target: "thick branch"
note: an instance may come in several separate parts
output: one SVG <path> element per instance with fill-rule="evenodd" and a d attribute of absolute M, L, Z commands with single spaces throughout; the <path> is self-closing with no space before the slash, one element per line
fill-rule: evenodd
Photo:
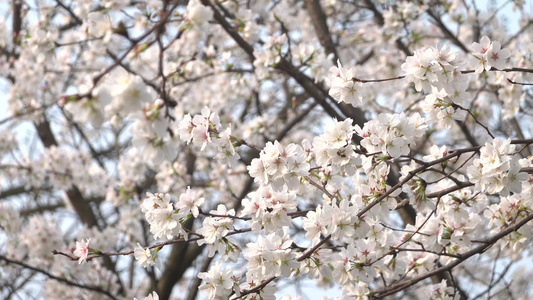
<path fill-rule="evenodd" d="M 319 0 L 305 0 L 305 5 L 312 23 L 321 45 L 324 47 L 326 55 L 333 54 L 332 62 L 335 64 L 339 58 L 338 52 L 337 51 L 327 24 L 327 17 L 323 10 Z"/>
<path fill-rule="evenodd" d="M 12 21 L 12 25 L 13 35 L 12 40 L 14 45 L 16 45 L 20 44 L 20 32 L 22 28 L 22 5 L 23 1 L 21 0 L 12 0 L 12 8 L 13 12 Z"/>

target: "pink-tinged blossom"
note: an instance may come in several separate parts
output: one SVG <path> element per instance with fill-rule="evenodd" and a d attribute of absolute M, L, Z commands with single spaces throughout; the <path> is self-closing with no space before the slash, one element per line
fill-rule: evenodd
<path fill-rule="evenodd" d="M 231 237 L 227 237 L 229 231 L 233 229 L 233 216 L 235 216 L 235 210 L 233 209 L 227 210 L 226 206 L 222 204 L 218 204 L 217 210 L 211 210 L 209 213 L 211 216 L 205 218 L 201 227 L 196 232 L 203 237 L 196 242 L 200 245 L 207 244 L 209 252 L 209 257 L 214 256 L 217 251 L 221 254 L 223 259 L 227 261 L 228 260 L 234 261 L 237 259 L 241 249 Z"/>
<path fill-rule="evenodd" d="M 447 44 L 439 48 L 431 47 L 424 50 L 415 50 L 413 56 L 407 57 L 406 62 L 402 64 L 401 68 L 405 75 L 407 80 L 414 82 L 416 91 L 421 91 L 430 92 L 435 88 L 437 91 L 444 90 L 449 94 L 453 94 L 453 85 L 457 82 L 465 79 L 459 72 L 459 68 L 463 66 L 464 64 L 457 52 L 452 52 Z"/>
<path fill-rule="evenodd" d="M 424 295 L 425 299 L 432 300 L 450 300 L 457 299 L 458 297 L 457 293 L 452 286 L 448 286 L 445 280 L 444 279 L 439 283 L 430 285 L 425 288 L 424 289 Z"/>
<path fill-rule="evenodd" d="M 226 266 L 222 271 L 222 265 L 220 261 L 216 261 L 215 265 L 211 266 L 208 272 L 203 272 L 198 274 L 198 278 L 202 279 L 204 283 L 198 287 L 201 292 L 207 293 L 207 299 L 213 300 L 216 299 L 228 299 L 232 291 L 237 279 L 233 274 L 230 267 Z"/>
<path fill-rule="evenodd" d="M 152 250 L 148 248 L 143 248 L 138 242 L 137 245 L 134 250 L 134 255 L 135 259 L 140 267 L 146 268 L 150 266 L 155 265 L 155 255 L 152 254 Z"/>
<path fill-rule="evenodd" d="M 500 42 L 494 40 L 486 53 L 488 64 L 490 66 L 500 70 L 505 68 L 505 63 L 507 59 L 511 56 L 510 50 L 506 48 L 502 49 L 501 46 Z"/>
<path fill-rule="evenodd" d="M 351 263 L 350 260 L 351 254 L 348 248 L 341 248 L 340 251 L 334 254 L 329 257 L 328 261 L 332 267 L 332 277 L 338 284 L 342 286 L 346 284 L 355 280 L 352 275 L 350 271 L 351 267 Z"/>
<path fill-rule="evenodd" d="M 168 239 L 182 235 L 186 238 L 188 237 L 187 232 L 182 228 L 181 221 L 187 215 L 179 211 L 175 211 L 174 206 L 170 201 L 170 195 L 157 193 L 155 194 L 147 193 L 147 197 L 141 204 L 141 210 L 145 215 L 146 220 L 150 225 L 150 231 L 154 236 L 156 238 L 164 237 Z"/>
<path fill-rule="evenodd" d="M 268 142 L 260 153 L 260 157 L 253 159 L 251 165 L 247 167 L 251 176 L 254 177 L 254 181 L 258 182 L 264 185 L 270 184 L 274 190 L 280 190 L 286 187 L 291 190 L 297 190 L 300 186 L 300 179 L 309 174 L 309 165 L 306 161 L 306 154 L 300 145 L 290 144 L 285 147 L 276 140 L 274 143 Z"/>
<path fill-rule="evenodd" d="M 505 68 L 505 62 L 511 55 L 510 50 L 506 48 L 502 49 L 500 42 L 496 41 L 491 42 L 487 36 L 483 36 L 480 41 L 480 43 L 474 42 L 472 45 L 472 53 L 471 64 L 475 69 L 475 73 L 481 73 L 486 70 L 489 71 L 493 67 L 497 69 L 501 69 Z"/>
<path fill-rule="evenodd" d="M 389 155 L 395 158 L 409 154 L 411 145 L 415 145 L 415 138 L 421 137 L 427 127 L 424 123 L 424 119 L 417 113 L 407 118 L 403 113 L 399 114 L 382 114 L 378 114 L 378 118 L 365 123 L 363 129 L 356 125 L 356 131 L 359 136 L 363 137 L 361 144 L 369 153 L 382 152 L 383 155 Z"/>
<path fill-rule="evenodd" d="M 352 138 L 356 131 L 356 127 L 352 125 L 353 120 L 349 118 L 341 122 L 334 120 L 334 123 L 327 124 L 323 134 L 314 138 L 312 150 L 315 156 L 317 165 L 324 167 L 329 165 L 334 173 L 346 171 L 350 175 L 354 174 L 356 167 L 362 164 L 360 157 L 354 152 L 355 148 L 351 142 Z"/>
<path fill-rule="evenodd" d="M 192 141 L 193 145 L 199 146 L 202 152 L 210 142 L 212 142 L 213 137 L 221 130 L 220 118 L 216 112 L 212 112 L 208 107 L 204 107 L 201 111 L 201 114 L 194 115 L 194 118 L 187 114 L 180 122 L 178 128 L 178 134 L 180 135 L 180 139 L 189 143 Z"/>
<path fill-rule="evenodd" d="M 296 255 L 290 248 L 292 241 L 287 234 L 287 231 L 284 231 L 283 236 L 277 235 L 274 233 L 270 234 L 265 237 L 259 236 L 256 242 L 247 244 L 247 248 L 243 252 L 244 258 L 248 261 L 247 270 L 247 278 L 251 278 L 255 281 L 265 280 L 270 277 L 282 275 L 288 277 L 294 269 L 298 268 L 300 264 L 296 261 Z"/>
<path fill-rule="evenodd" d="M 475 184 L 476 190 L 490 194 L 499 193 L 506 197 L 511 191 L 517 193 L 521 192 L 522 187 L 521 183 L 529 178 L 527 174 L 519 171 L 521 170 L 518 158 L 514 152 L 515 145 L 512 145 L 510 139 L 503 140 L 499 138 L 495 138 L 492 143 L 487 142 L 480 150 L 480 154 L 479 158 L 474 159 L 472 165 L 467 167 L 467 173 L 471 182 Z"/>
<path fill-rule="evenodd" d="M 243 201 L 243 205 L 242 216 L 251 216 L 252 230 L 256 232 L 263 228 L 265 233 L 278 232 L 282 232 L 282 229 L 290 225 L 291 219 L 288 213 L 295 212 L 297 207 L 297 201 L 295 192 L 287 190 L 284 186 L 280 191 L 275 190 L 269 185 L 265 186 L 261 186 L 257 191 L 249 193 L 247 197 Z"/>
<path fill-rule="evenodd" d="M 77 240 L 76 245 L 76 247 L 73 253 L 77 258 L 78 256 L 78 263 L 80 264 L 86 261 L 90 252 L 91 248 L 89 246 L 90 238 L 83 241 L 83 240 L 78 242 Z"/>
<path fill-rule="evenodd" d="M 192 190 L 188 186 L 186 192 L 180 195 L 179 200 L 175 205 L 175 208 L 179 210 L 181 214 L 182 213 L 186 214 L 191 213 L 195 219 L 199 214 L 199 208 L 204 204 L 205 198 L 201 196 L 201 192 L 197 190 Z"/>
<path fill-rule="evenodd" d="M 345 102 L 350 104 L 354 106 L 359 106 L 362 102 L 362 97 L 359 91 L 362 87 L 362 83 L 359 82 L 354 79 L 355 74 L 355 70 L 353 68 L 347 69 L 342 67 L 340 61 L 338 61 L 338 67 L 331 67 L 329 74 L 326 78 L 326 83 L 330 86 L 329 95 L 339 102 Z"/>
<path fill-rule="evenodd" d="M 213 142 L 218 146 L 218 153 L 215 157 L 223 163 L 227 164 L 230 168 L 236 168 L 238 160 L 241 156 L 236 152 L 232 141 L 231 132 L 231 127 L 228 127 L 218 135 L 220 137 Z"/>

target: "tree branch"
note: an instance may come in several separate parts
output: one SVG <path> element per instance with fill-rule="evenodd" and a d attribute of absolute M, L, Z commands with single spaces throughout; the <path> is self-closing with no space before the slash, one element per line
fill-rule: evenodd
<path fill-rule="evenodd" d="M 44 275 L 49 278 L 63 283 L 68 285 L 95 292 L 100 293 L 106 296 L 111 299 L 118 300 L 115 296 L 113 296 L 110 292 L 99 287 L 81 284 L 74 281 L 68 280 L 63 277 L 59 277 L 52 274 L 47 271 L 34 267 L 22 262 L 13 260 L 6 257 L 0 254 L 0 260 L 2 260 L 9 264 L 17 265 L 22 267 L 39 273 Z"/>

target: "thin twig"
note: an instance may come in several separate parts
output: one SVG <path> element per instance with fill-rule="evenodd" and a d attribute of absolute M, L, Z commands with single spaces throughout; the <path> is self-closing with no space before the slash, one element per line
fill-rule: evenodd
<path fill-rule="evenodd" d="M 56 276 L 52 274 L 47 271 L 34 267 L 22 262 L 10 259 L 0 254 L 0 260 L 2 260 L 9 264 L 13 264 L 18 265 L 26 269 L 29 269 L 42 274 L 46 276 L 51 279 L 61 282 L 68 285 L 77 287 L 95 292 L 105 295 L 111 299 L 118 299 L 108 291 L 96 286 L 86 285 L 82 284 L 66 279 L 63 277 Z"/>

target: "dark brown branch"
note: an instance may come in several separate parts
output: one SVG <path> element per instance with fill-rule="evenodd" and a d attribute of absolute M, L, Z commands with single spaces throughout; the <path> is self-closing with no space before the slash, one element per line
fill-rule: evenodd
<path fill-rule="evenodd" d="M 17 186 L 6 189 L 2 189 L 0 192 L 0 199 L 2 199 L 27 193 L 31 191 L 30 189 L 26 189 L 26 187 L 22 185 L 23 186 Z"/>
<path fill-rule="evenodd" d="M 517 82 L 512 80 L 508 78 L 507 77 L 507 81 L 512 84 L 520 85 L 525 86 L 533 86 L 533 83 L 529 83 Z"/>
<path fill-rule="evenodd" d="M 266 286 L 271 282 L 277 278 L 278 277 L 271 277 L 263 282 L 257 286 L 249 290 L 244 291 L 237 297 L 231 299 L 233 300 L 240 299 L 246 296 L 247 295 L 255 293 L 258 293 Z"/>
<path fill-rule="evenodd" d="M 305 5 L 312 23 L 321 45 L 323 46 L 325 51 L 326 55 L 333 54 L 332 60 L 335 65 L 339 57 L 339 56 L 328 27 L 327 21 L 327 17 L 323 10 L 319 0 L 305 0 Z"/>
<path fill-rule="evenodd" d="M 462 184 L 451 187 L 435 192 L 428 194 L 426 194 L 426 197 L 429 198 L 439 198 L 446 195 L 450 193 L 461 189 L 467 187 L 472 186 L 475 184 L 468 182 L 463 182 Z"/>
<path fill-rule="evenodd" d="M 23 1 L 21 0 L 12 0 L 12 9 L 13 13 L 12 20 L 12 26 L 13 33 L 12 40 L 14 45 L 19 45 L 20 43 L 20 35 L 22 28 L 22 5 Z"/>

